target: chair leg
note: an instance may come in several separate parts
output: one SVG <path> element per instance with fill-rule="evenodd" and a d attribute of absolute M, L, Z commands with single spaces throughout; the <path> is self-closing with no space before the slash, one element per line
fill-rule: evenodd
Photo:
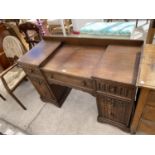
<path fill-rule="evenodd" d="M 6 100 L 7 99 L 3 96 L 2 95 L 1 93 L 0 96 L 5 102 Z"/>
<path fill-rule="evenodd" d="M 28 110 L 27 109 L 16 96 L 11 92 L 8 93 L 17 101 L 17 102 L 24 110 Z"/>
<path fill-rule="evenodd" d="M 3 84 L 7 91 L 17 102 L 24 110 L 28 110 L 27 109 L 20 101 L 13 93 L 9 88 L 3 76 L 1 78 Z"/>
<path fill-rule="evenodd" d="M 28 81 L 27 75 L 24 79 L 24 81 Z"/>

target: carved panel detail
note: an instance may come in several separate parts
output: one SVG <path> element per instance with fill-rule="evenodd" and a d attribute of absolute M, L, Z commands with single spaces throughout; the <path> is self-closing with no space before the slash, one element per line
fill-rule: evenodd
<path fill-rule="evenodd" d="M 129 125 L 130 118 L 132 110 L 132 106 L 133 106 L 132 102 L 127 101 L 112 97 L 108 96 L 100 95 L 98 94 L 97 96 L 99 112 L 99 115 L 104 118 L 121 123 L 127 126 Z"/>
<path fill-rule="evenodd" d="M 127 85 L 120 84 L 107 81 L 99 81 L 95 82 L 97 83 L 97 90 L 100 91 L 101 91 L 112 94 L 119 96 L 125 97 L 126 98 L 133 99 L 135 94 L 135 87 L 131 87 L 130 85 L 130 87 Z"/>

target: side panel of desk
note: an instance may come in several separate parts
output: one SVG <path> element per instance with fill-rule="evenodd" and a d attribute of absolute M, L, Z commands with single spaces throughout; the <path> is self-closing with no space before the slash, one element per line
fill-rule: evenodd
<path fill-rule="evenodd" d="M 19 66 L 21 66 L 34 86 L 39 94 L 40 94 L 40 97 L 43 101 L 52 103 L 58 106 L 59 107 L 61 107 L 62 104 L 65 99 L 69 93 L 71 89 L 67 87 L 58 85 L 51 83 L 49 85 L 49 83 L 44 75 L 40 69 L 40 66 L 46 62 L 47 60 L 55 51 L 62 44 L 59 42 L 54 42 L 52 45 L 48 42 L 44 43 L 46 42 L 42 41 L 35 47 L 30 51 L 27 53 L 20 59 L 18 61 Z M 41 51 L 44 50 L 44 52 Z"/>

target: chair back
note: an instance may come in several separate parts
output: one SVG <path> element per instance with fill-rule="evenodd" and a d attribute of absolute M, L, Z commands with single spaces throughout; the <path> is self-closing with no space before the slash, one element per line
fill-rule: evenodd
<path fill-rule="evenodd" d="M 20 57 L 26 52 L 21 43 L 16 37 L 12 36 L 8 35 L 10 36 L 6 36 L 3 40 L 3 49 L 5 53 L 8 58 L 13 58 L 17 57 L 18 58 Z"/>
<path fill-rule="evenodd" d="M 30 22 L 26 22 L 21 24 L 20 23 L 19 28 L 20 32 L 23 32 L 25 35 L 25 39 L 26 41 L 29 45 L 30 50 L 36 43 L 37 43 L 41 40 L 41 36 L 39 28 L 36 24 Z M 31 37 L 29 31 L 35 31 L 37 35 L 37 39 L 33 38 L 32 39 L 32 35 Z"/>

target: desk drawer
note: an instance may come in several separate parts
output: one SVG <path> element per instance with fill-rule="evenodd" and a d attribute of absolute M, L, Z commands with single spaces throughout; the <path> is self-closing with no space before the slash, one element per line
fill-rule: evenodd
<path fill-rule="evenodd" d="M 136 87 L 124 84 L 121 84 L 119 83 L 106 80 L 95 79 L 97 80 L 95 80 L 96 82 L 96 87 L 97 91 L 98 91 L 114 95 L 121 97 L 123 97 L 129 99 L 134 99 L 136 90 Z"/>
<path fill-rule="evenodd" d="M 50 83 L 50 81 L 53 82 L 67 86 L 68 86 L 84 89 L 93 89 L 93 83 L 91 79 L 85 79 L 77 77 L 67 75 L 55 73 L 45 73 L 45 75 Z"/>
<path fill-rule="evenodd" d="M 143 112 L 142 118 L 143 118 L 150 121 L 154 121 L 155 124 L 155 107 L 150 106 L 146 105 Z"/>

